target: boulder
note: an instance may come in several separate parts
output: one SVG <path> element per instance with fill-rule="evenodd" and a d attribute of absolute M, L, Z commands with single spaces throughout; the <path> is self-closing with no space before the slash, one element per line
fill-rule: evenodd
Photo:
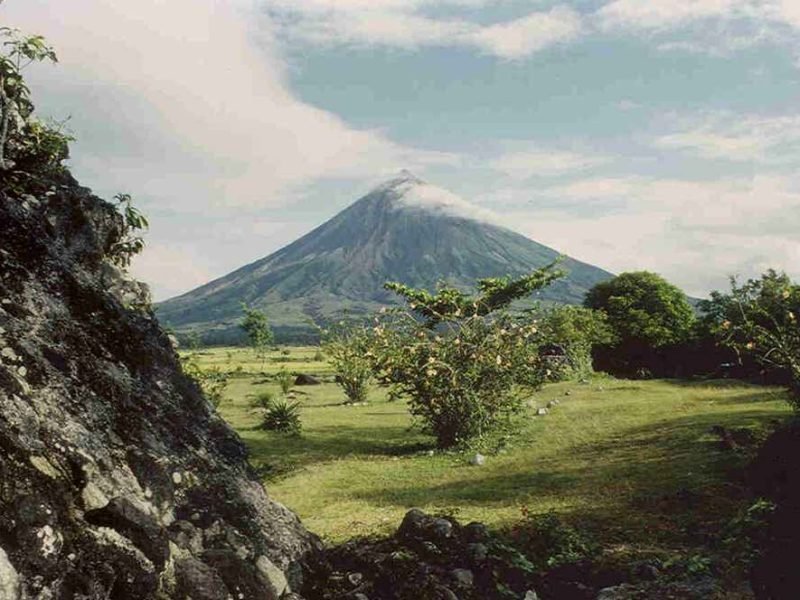
<path fill-rule="evenodd" d="M 294 385 L 301 386 L 306 386 L 321 385 L 321 381 L 315 377 L 311 375 L 301 373 L 296 376 L 294 383 Z"/>
<path fill-rule="evenodd" d="M 146 287 L 130 279 L 120 266 L 119 243 L 125 236 L 124 222 L 113 206 L 96 198 L 64 172 L 54 175 L 6 173 L 0 185 L 0 445 L 0 597 L 4 600 L 134 598 L 272 598 L 301 585 L 301 562 L 321 545 L 285 507 L 269 499 L 247 462 L 246 447 L 182 370 L 171 339 L 161 328 L 150 307 Z"/>

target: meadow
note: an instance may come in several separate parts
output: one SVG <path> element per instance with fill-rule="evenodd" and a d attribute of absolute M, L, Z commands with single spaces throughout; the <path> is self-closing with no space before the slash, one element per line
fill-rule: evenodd
<path fill-rule="evenodd" d="M 436 450 L 432 439 L 414 428 L 403 401 L 388 401 L 385 390 L 373 386 L 367 406 L 345 406 L 343 393 L 332 381 L 333 373 L 316 348 L 306 347 L 271 352 L 263 361 L 244 348 L 205 349 L 196 355 L 202 367 L 214 366 L 232 373 L 219 411 L 249 445 L 252 463 L 264 479 L 270 495 L 299 514 L 306 526 L 328 542 L 392 532 L 410 506 L 454 515 L 463 521 L 477 520 L 503 530 L 520 521 L 523 511 L 538 513 L 554 511 L 566 521 L 596 534 L 605 547 L 625 547 L 640 552 L 680 552 L 703 547 L 747 501 L 741 480 L 748 450 L 725 450 L 711 427 L 748 428 L 759 438 L 777 420 L 785 419 L 791 412 L 781 389 L 751 385 L 729 380 L 699 381 L 628 381 L 599 376 L 586 383 L 557 383 L 532 394 L 516 435 L 496 440 L 481 467 L 469 464 L 474 452 L 444 452 Z M 302 405 L 303 435 L 294 437 L 262 430 L 254 398 L 263 391 L 280 394 L 272 375 L 285 368 L 291 372 L 319 375 L 326 382 L 317 386 L 294 387 L 290 395 Z M 560 402 L 545 416 L 536 416 L 536 409 L 555 399 Z"/>

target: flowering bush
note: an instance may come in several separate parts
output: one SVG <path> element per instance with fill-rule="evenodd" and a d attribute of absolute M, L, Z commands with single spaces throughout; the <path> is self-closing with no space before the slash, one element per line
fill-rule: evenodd
<path fill-rule="evenodd" d="M 483 435 L 520 408 L 525 388 L 539 387 L 547 374 L 538 354 L 539 338 L 536 324 L 528 318 L 514 316 L 503 310 L 513 301 L 547 285 L 561 274 L 549 266 L 521 279 L 486 279 L 479 282 L 480 295 L 472 298 L 453 288 L 443 287 L 435 294 L 389 283 L 386 287 L 403 296 L 407 303 L 406 308 L 384 311 L 378 315 L 370 339 L 373 367 L 380 382 L 391 386 L 391 395 L 407 397 L 411 412 L 425 430 L 435 435 L 440 447 L 451 447 Z"/>
<path fill-rule="evenodd" d="M 800 287 L 792 282 L 787 275 L 770 269 L 759 279 L 752 279 L 740 286 L 732 278 L 730 294 L 712 293 L 711 300 L 702 304 L 708 318 L 714 324 L 713 328 L 723 344 L 733 348 L 739 355 L 751 355 L 767 370 L 779 373 L 785 377 L 790 387 L 791 401 L 796 408 L 800 408 L 800 302 Z"/>

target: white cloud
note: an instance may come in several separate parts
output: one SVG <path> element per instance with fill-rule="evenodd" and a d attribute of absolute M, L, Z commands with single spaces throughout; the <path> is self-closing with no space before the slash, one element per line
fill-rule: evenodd
<path fill-rule="evenodd" d="M 713 113 L 694 118 L 678 131 L 663 135 L 655 139 L 653 145 L 659 148 L 681 150 L 706 159 L 722 159 L 732 161 L 774 165 L 794 165 L 800 157 L 800 116 L 793 115 L 783 116 L 745 116 L 727 113 Z"/>
<path fill-rule="evenodd" d="M 333 114 L 298 100 L 289 88 L 281 55 L 276 48 L 269 20 L 261 17 L 248 0 L 223 3 L 215 0 L 139 0 L 130 4 L 113 0 L 13 0 L 0 5 L 3 23 L 45 35 L 58 51 L 60 62 L 56 67 L 33 66 L 27 71 L 40 112 L 60 117 L 72 114 L 71 126 L 78 140 L 72 147 L 73 169 L 82 182 L 107 196 L 120 191 L 130 192 L 152 220 L 151 243 L 136 272 L 155 287 L 158 296 L 198 280 L 201 272 L 190 267 L 201 262 L 213 276 L 238 265 L 243 255 L 275 249 L 260 238 L 240 241 L 235 247 L 213 247 L 214 230 L 241 213 L 284 204 L 300 197 L 316 180 L 369 179 L 408 167 L 424 172 L 426 165 L 457 164 L 460 158 L 454 154 L 411 148 L 393 142 L 380 132 L 355 129 Z M 192 257 L 170 250 L 176 233 L 192 225 L 194 234 Z"/>
<path fill-rule="evenodd" d="M 499 223 L 499 218 L 495 213 L 468 201 L 446 189 L 416 180 L 409 180 L 392 186 L 397 196 L 394 202 L 394 208 L 415 209 L 438 213 L 490 223 Z"/>
<path fill-rule="evenodd" d="M 574 10 L 565 6 L 556 6 L 548 11 L 534 12 L 520 18 L 506 22 L 484 25 L 458 19 L 435 19 L 418 12 L 419 8 L 431 2 L 398 3 L 392 0 L 381 1 L 367 5 L 357 0 L 349 0 L 342 3 L 325 0 L 316 0 L 309 3 L 288 2 L 282 1 L 272 5 L 277 20 L 283 24 L 282 32 L 288 37 L 322 45 L 380 46 L 414 49 L 425 47 L 465 47 L 503 59 L 513 60 L 523 58 L 552 45 L 574 39 L 581 32 L 581 16 Z M 478 5 L 482 3 L 465 1 L 450 3 Z"/>
<path fill-rule="evenodd" d="M 3 5 L 5 22 L 44 34 L 58 48 L 61 64 L 44 78 L 32 76 L 40 96 L 59 96 L 72 111 L 79 141 L 73 152 L 79 172 L 84 164 L 93 184 L 123 180 L 141 186 L 136 191 L 186 206 L 275 204 L 288 189 L 321 177 L 351 177 L 444 159 L 443 154 L 420 152 L 395 144 L 378 132 L 354 129 L 332 114 L 297 100 L 288 89 L 281 57 L 275 49 L 268 22 L 257 19 L 248 2 L 220 3 L 213 0 L 143 0 L 123 5 L 112 0 L 79 0 L 54 4 L 48 0 L 27 0 Z M 97 133 L 97 145 L 82 135 L 82 128 Z"/>
<path fill-rule="evenodd" d="M 563 6 L 556 6 L 548 12 L 535 13 L 507 23 L 501 23 L 479 28 L 466 38 L 487 53 L 505 59 L 515 59 L 525 57 L 554 44 L 577 38 L 582 28 L 581 16 L 570 8 Z"/>
<path fill-rule="evenodd" d="M 696 181 L 635 177 L 585 180 L 541 191 L 536 195 L 564 201 L 564 210 L 551 202 L 547 210 L 503 213 L 506 224 L 537 240 L 576 257 L 615 271 L 646 269 L 659 272 L 694 295 L 706 295 L 710 290 L 725 288 L 728 275 L 755 276 L 768 267 L 784 269 L 794 277 L 800 277 L 797 257 L 800 252 L 800 186 L 794 178 L 780 176 L 761 176 L 718 181 Z M 585 207 L 611 198 L 619 201 L 612 209 L 590 214 Z M 586 206 L 575 208 L 575 202 L 583 202 Z"/>
<path fill-rule="evenodd" d="M 554 176 L 577 172 L 608 163 L 611 159 L 610 157 L 538 147 L 534 147 L 525 150 L 503 154 L 486 162 L 486 166 L 503 173 L 516 180 L 526 180 L 536 176 Z"/>
<path fill-rule="evenodd" d="M 605 27 L 619 27 L 639 29 L 661 29 L 683 25 L 692 21 L 711 18 L 731 18 L 748 14 L 755 3 L 753 0 L 613 0 L 602 7 L 597 13 L 601 25 Z"/>

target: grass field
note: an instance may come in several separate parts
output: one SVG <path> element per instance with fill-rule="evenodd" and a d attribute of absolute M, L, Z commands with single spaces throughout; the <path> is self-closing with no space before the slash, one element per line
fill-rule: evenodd
<path fill-rule="evenodd" d="M 532 408 L 523 417 L 521 430 L 504 450 L 488 456 L 485 466 L 470 466 L 468 454 L 433 452 L 432 439 L 413 430 L 405 405 L 387 401 L 384 391 L 373 388 L 368 406 L 343 406 L 344 396 L 333 383 L 295 389 L 294 395 L 302 405 L 303 435 L 295 438 L 260 430 L 259 410 L 251 408 L 252 397 L 264 390 L 277 391 L 277 386 L 267 378 L 246 371 L 260 368 L 246 350 L 219 349 L 200 356 L 203 364 L 229 368 L 241 364 L 247 366 L 229 384 L 220 411 L 249 445 L 253 462 L 263 473 L 270 494 L 298 513 L 308 528 L 330 541 L 393 531 L 409 507 L 452 513 L 466 521 L 475 519 L 500 528 L 517 523 L 523 506 L 535 513 L 554 510 L 567 520 L 598 533 L 605 545 L 631 545 L 640 549 L 683 550 L 707 543 L 707 535 L 729 519 L 744 501 L 735 476 L 747 457 L 742 453 L 723 450 L 709 430 L 713 425 L 758 429 L 791 413 L 781 390 L 731 382 L 629 381 L 599 378 L 588 384 L 553 384 L 532 396 L 539 407 L 556 398 L 562 401 L 546 416 L 536 417 Z M 291 371 L 330 374 L 327 364 L 314 360 L 315 348 L 291 349 L 287 364 L 267 359 L 265 371 L 274 372 L 283 366 Z"/>

